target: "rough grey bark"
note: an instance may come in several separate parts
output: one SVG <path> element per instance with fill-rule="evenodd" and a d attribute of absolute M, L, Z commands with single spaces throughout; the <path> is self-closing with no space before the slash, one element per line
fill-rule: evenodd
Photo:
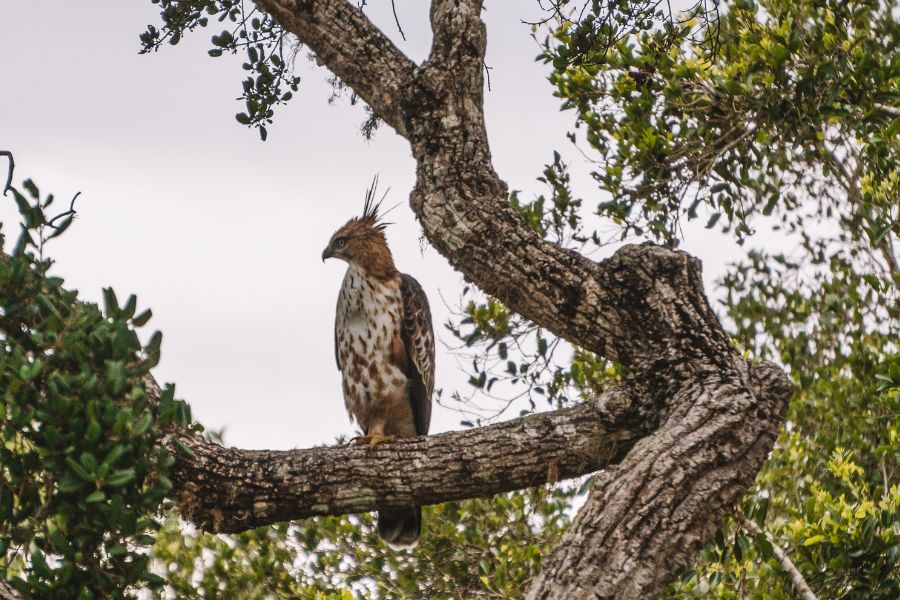
<path fill-rule="evenodd" d="M 591 473 L 620 461 L 643 433 L 640 428 L 608 425 L 608 414 L 599 410 L 599 403 L 587 403 L 568 409 L 521 418 L 482 428 L 402 440 L 374 447 L 350 445 L 283 451 L 227 449 L 198 437 L 181 438 L 170 446 L 175 454 L 184 457 L 183 445 L 193 456 L 177 460 L 171 476 L 177 490 L 176 501 L 183 516 L 207 530 L 226 533 L 237 532 L 272 523 L 325 515 L 337 515 L 487 496 Z M 614 388 L 600 396 L 614 404 L 621 391 Z"/>
<path fill-rule="evenodd" d="M 278 522 L 321 516 L 364 512 L 414 503 L 430 504 L 468 498 L 481 497 L 584 475 L 620 463 L 646 434 L 646 427 L 627 412 L 632 404 L 623 387 L 610 388 L 595 400 L 567 409 L 515 419 L 487 427 L 405 440 L 375 447 L 349 445 L 280 451 L 228 449 L 197 436 L 171 437 L 167 445 L 178 459 L 170 475 L 176 488 L 176 500 L 183 517 L 212 532 L 233 533 Z M 777 405 L 760 405 L 758 410 L 778 412 Z M 773 368 L 763 364 L 757 369 L 763 377 Z M 147 384 L 158 398 L 159 388 L 151 379 Z"/>
<path fill-rule="evenodd" d="M 620 464 L 598 475 L 590 498 L 559 545 L 545 563 L 527 598 L 645 598 L 657 593 L 662 585 L 678 576 L 702 545 L 712 538 L 719 519 L 742 495 L 762 465 L 775 440 L 791 386 L 777 368 L 769 367 L 753 371 L 760 391 L 755 394 L 738 380 L 714 374 L 683 384 L 671 400 L 671 409 L 655 432 L 639 441 Z"/>
<path fill-rule="evenodd" d="M 557 335 L 624 365 L 623 385 L 600 397 L 596 404 L 471 431 L 400 442 L 379 449 L 325 448 L 284 453 L 236 451 L 188 439 L 197 459 L 179 458 L 174 478 L 185 516 L 227 532 L 276 520 L 381 508 L 386 503 L 425 503 L 490 494 L 542 482 L 555 467 L 560 478 L 604 467 L 588 500 L 528 593 L 529 598 L 650 598 L 689 564 L 699 547 L 711 537 L 717 521 L 739 499 L 761 467 L 779 429 L 792 387 L 784 373 L 772 364 L 749 366 L 733 348 L 704 295 L 699 262 L 687 254 L 652 245 L 627 246 L 600 263 L 540 239 L 510 207 L 506 186 L 493 169 L 484 121 L 482 67 L 487 38 L 479 0 L 433 0 L 431 11 L 433 46 L 428 60 L 415 66 L 354 6 L 343 0 L 256 0 L 407 140 L 417 163 L 417 178 L 410 202 L 430 243 L 469 279 L 519 313 Z"/>

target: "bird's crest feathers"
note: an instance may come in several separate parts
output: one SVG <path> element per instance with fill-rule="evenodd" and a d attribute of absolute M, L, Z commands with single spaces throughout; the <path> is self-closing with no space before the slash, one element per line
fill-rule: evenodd
<path fill-rule="evenodd" d="M 379 200 L 375 200 L 377 191 L 378 181 L 378 175 L 376 174 L 373 179 L 372 184 L 366 192 L 363 211 L 362 215 L 356 219 L 359 223 L 367 225 L 379 231 L 383 231 L 389 223 L 383 222 L 382 219 L 384 215 L 380 213 L 381 204 L 389 191 L 389 187 L 384 193 Z"/>
<path fill-rule="evenodd" d="M 322 259 L 333 256 L 363 268 L 373 277 L 385 279 L 395 276 L 397 272 L 387 243 L 384 231 L 389 223 L 383 222 L 383 216 L 390 211 L 380 212 L 381 205 L 388 192 L 383 193 L 380 199 L 376 200 L 378 179 L 377 174 L 366 192 L 362 214 L 352 218 L 348 221 L 332 235 Z"/>

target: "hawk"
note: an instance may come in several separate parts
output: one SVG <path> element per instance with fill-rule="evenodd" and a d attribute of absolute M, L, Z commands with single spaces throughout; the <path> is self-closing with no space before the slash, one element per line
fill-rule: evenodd
<path fill-rule="evenodd" d="M 344 401 L 351 419 L 355 418 L 364 433 L 356 442 L 374 447 L 379 443 L 428 434 L 434 378 L 434 338 L 428 300 L 420 284 L 411 276 L 398 272 L 384 236 L 385 225 L 379 214 L 380 202 L 374 201 L 377 178 L 366 193 L 363 215 L 351 219 L 333 234 L 321 258 L 337 258 L 349 263 L 338 297 L 334 335 L 336 363 L 341 373 Z M 379 536 L 392 547 L 413 547 L 417 542 L 421 528 L 421 507 L 417 505 L 378 511 L 377 526 Z"/>

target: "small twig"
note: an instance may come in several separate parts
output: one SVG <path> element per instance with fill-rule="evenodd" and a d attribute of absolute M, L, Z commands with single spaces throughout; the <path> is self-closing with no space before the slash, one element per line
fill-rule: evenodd
<path fill-rule="evenodd" d="M 54 222 L 62 218 L 72 215 L 76 213 L 74 206 L 77 199 L 81 193 L 80 191 L 75 194 L 71 200 L 69 209 L 55 216 L 46 223 L 52 228 L 56 229 Z"/>
<path fill-rule="evenodd" d="M 817 600 L 805 579 L 783 549 L 772 540 L 768 533 L 764 532 L 752 521 L 745 516 L 741 514 L 739 519 L 743 527 L 755 535 L 763 534 L 772 546 L 774 555 L 779 561 L 794 587 L 802 600 Z"/>
<path fill-rule="evenodd" d="M 3 189 L 3 196 L 6 196 L 6 192 L 11 188 L 12 179 L 15 165 L 13 156 L 10 151 L 2 150 L 0 152 L 0 156 L 6 156 L 9 162 L 7 179 L 5 185 Z"/>
<path fill-rule="evenodd" d="M 490 71 L 492 68 L 487 65 L 483 61 L 483 67 L 485 72 L 488 91 L 491 91 L 491 86 Z"/>
<path fill-rule="evenodd" d="M 884 112 L 895 117 L 900 117 L 900 108 L 893 106 L 883 104 L 879 103 L 875 103 L 874 106 L 877 110 Z"/>
<path fill-rule="evenodd" d="M 392 10 L 396 25 L 401 36 L 404 41 L 406 41 L 406 38 L 399 21 L 397 13 L 395 4 L 395 0 L 391 0 Z"/>

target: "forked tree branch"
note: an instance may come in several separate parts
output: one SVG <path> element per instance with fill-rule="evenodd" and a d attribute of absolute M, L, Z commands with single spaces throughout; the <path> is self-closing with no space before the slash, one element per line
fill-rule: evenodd
<path fill-rule="evenodd" d="M 649 598 L 675 577 L 711 537 L 718 519 L 739 500 L 761 467 L 777 435 L 793 385 L 775 365 L 749 366 L 735 350 L 704 295 L 699 261 L 685 254 L 653 245 L 626 246 L 599 263 L 539 238 L 509 205 L 507 186 L 493 169 L 483 114 L 483 66 L 487 37 L 479 0 L 432 0 L 433 45 L 429 58 L 417 68 L 357 9 L 343 0 L 256 0 L 382 117 L 410 142 L 418 175 L 410 203 L 430 243 L 470 280 L 520 314 L 566 340 L 620 363 L 624 370 L 623 383 L 594 404 L 470 431 L 394 443 L 385 448 L 327 448 L 279 453 L 229 450 L 187 439 L 195 458 L 181 457 L 174 467 L 178 498 L 187 517 L 225 532 L 278 520 L 370 509 L 416 501 L 424 503 L 484 495 L 540 483 L 555 469 L 559 478 L 603 468 L 587 501 L 529 591 L 529 598 Z"/>

